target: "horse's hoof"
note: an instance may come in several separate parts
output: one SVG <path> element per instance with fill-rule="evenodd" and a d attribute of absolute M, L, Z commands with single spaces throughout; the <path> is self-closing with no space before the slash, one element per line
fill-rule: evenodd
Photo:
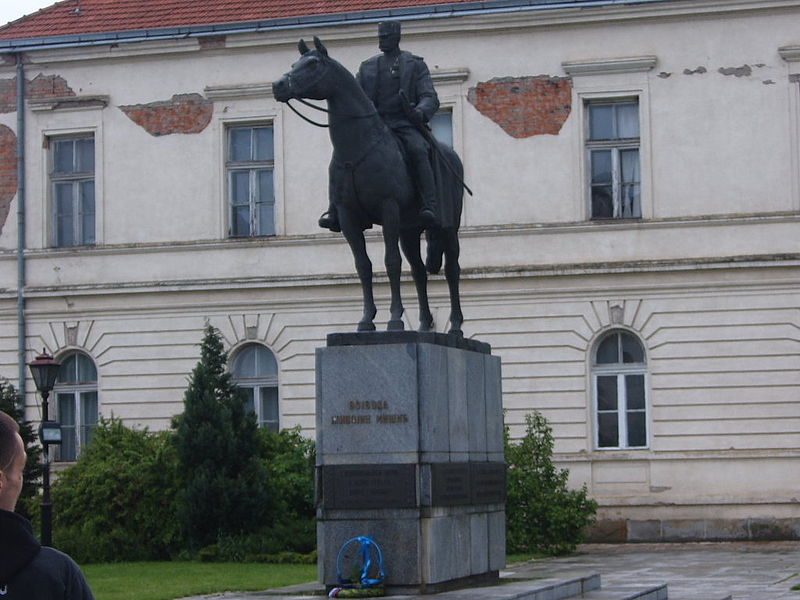
<path fill-rule="evenodd" d="M 370 321 L 369 322 L 363 321 L 358 323 L 357 331 L 360 332 L 375 331 L 376 329 L 374 323 Z"/>
<path fill-rule="evenodd" d="M 400 319 L 395 319 L 389 321 L 387 325 L 387 331 L 400 331 L 404 330 L 404 322 Z"/>
<path fill-rule="evenodd" d="M 418 330 L 420 332 L 428 332 L 434 330 L 434 321 L 431 319 L 425 321 L 421 321 Z"/>

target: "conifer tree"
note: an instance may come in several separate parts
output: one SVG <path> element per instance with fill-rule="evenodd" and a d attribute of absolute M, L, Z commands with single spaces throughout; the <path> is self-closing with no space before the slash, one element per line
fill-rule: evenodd
<path fill-rule="evenodd" d="M 184 400 L 184 413 L 173 420 L 178 459 L 182 467 L 185 487 L 182 494 L 180 518 L 192 552 L 216 543 L 220 535 L 233 535 L 254 532 L 266 526 L 271 513 L 267 471 L 259 456 L 260 443 L 255 415 L 246 410 L 244 397 L 234 383 L 226 368 L 227 358 L 219 331 L 211 326 L 207 326 L 201 348 L 201 359 L 192 372 Z"/>
<path fill-rule="evenodd" d="M 13 385 L 6 381 L 0 381 L 0 410 L 8 414 L 20 424 L 20 435 L 25 445 L 27 453 L 27 460 L 24 472 L 24 481 L 16 511 L 29 518 L 32 517 L 33 504 L 32 499 L 37 498 L 42 473 L 41 456 L 41 448 L 38 444 L 38 436 L 31 424 L 25 420 L 24 410 L 19 403 L 19 397 Z"/>

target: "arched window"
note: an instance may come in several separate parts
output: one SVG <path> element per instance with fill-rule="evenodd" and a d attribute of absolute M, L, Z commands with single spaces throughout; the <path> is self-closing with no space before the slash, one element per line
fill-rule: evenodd
<path fill-rule="evenodd" d="M 75 461 L 82 449 L 90 442 L 93 430 L 97 423 L 98 412 L 97 372 L 94 362 L 85 354 L 76 352 L 62 358 L 58 378 L 54 388 L 57 417 L 62 429 L 62 443 L 56 447 L 56 461 Z"/>
<path fill-rule="evenodd" d="M 245 391 L 249 409 L 255 412 L 259 426 L 275 432 L 279 430 L 278 379 L 278 366 L 274 354 L 267 348 L 259 344 L 249 344 L 237 352 L 232 362 L 232 373 L 236 384 Z"/>
<path fill-rule="evenodd" d="M 648 446 L 648 427 L 646 389 L 646 360 L 643 346 L 637 338 L 629 332 L 616 330 L 607 334 L 598 341 L 593 358 L 592 372 L 595 406 L 596 444 L 599 449 L 630 448 L 642 448 Z"/>

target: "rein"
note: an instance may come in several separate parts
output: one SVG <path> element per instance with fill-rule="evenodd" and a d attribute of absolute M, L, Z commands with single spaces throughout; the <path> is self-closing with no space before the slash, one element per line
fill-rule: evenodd
<path fill-rule="evenodd" d="M 350 115 L 350 114 L 334 112 L 326 108 L 315 105 L 301 98 L 293 98 L 302 104 L 318 111 L 326 113 L 330 115 L 338 116 L 355 119 L 368 118 L 377 115 L 377 111 L 373 111 L 362 115 Z M 290 103 L 291 99 L 286 101 L 286 103 L 292 111 L 305 121 L 315 126 L 322 128 L 327 128 L 331 126 L 329 124 L 317 122 L 302 114 Z"/>

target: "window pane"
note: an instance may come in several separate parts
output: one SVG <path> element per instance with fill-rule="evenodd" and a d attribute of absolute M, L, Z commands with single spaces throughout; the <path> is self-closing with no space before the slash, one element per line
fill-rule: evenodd
<path fill-rule="evenodd" d="M 76 357 L 77 369 L 77 381 L 83 383 L 92 383 L 97 381 L 97 375 L 96 368 L 92 360 L 84 354 L 74 354 L 73 357 Z"/>
<path fill-rule="evenodd" d="M 80 442 L 81 448 L 85 448 L 92 439 L 93 432 L 98 420 L 98 413 L 97 392 L 84 392 L 80 394 L 81 406 L 81 433 Z"/>
<path fill-rule="evenodd" d="M 643 447 L 647 445 L 646 422 L 646 416 L 644 411 L 628 412 L 627 417 L 628 438 L 627 445 L 630 447 Z"/>
<path fill-rule="evenodd" d="M 616 411 L 618 407 L 617 388 L 617 376 L 597 376 L 597 403 L 598 411 Z"/>
<path fill-rule="evenodd" d="M 80 207 L 81 215 L 82 237 L 81 243 L 86 244 L 93 244 L 95 241 L 95 208 L 94 181 L 87 181 L 80 184 L 81 203 Z"/>
<path fill-rule="evenodd" d="M 622 138 L 639 138 L 638 104 L 636 103 L 615 104 L 616 111 L 617 131 L 617 137 Z"/>
<path fill-rule="evenodd" d="M 453 147 L 452 117 L 452 113 L 448 111 L 436 113 L 429 122 L 434 138 L 451 148 Z"/>
<path fill-rule="evenodd" d="M 235 236 L 250 236 L 250 210 L 248 205 L 242 206 L 234 207 L 233 212 L 233 221 L 232 234 Z"/>
<path fill-rule="evenodd" d="M 55 173 L 70 173 L 74 171 L 74 147 L 73 140 L 56 140 L 53 146 L 53 160 Z"/>
<path fill-rule="evenodd" d="M 270 127 L 260 127 L 255 129 L 255 153 L 254 160 L 261 161 L 270 161 L 274 159 L 274 139 L 273 129 Z"/>
<path fill-rule="evenodd" d="M 625 376 L 627 410 L 641 410 L 645 409 L 644 375 L 637 374 L 635 375 L 629 375 Z"/>
<path fill-rule="evenodd" d="M 76 171 L 81 172 L 94 172 L 94 138 L 85 138 L 83 139 L 75 140 L 76 163 Z"/>
<path fill-rule="evenodd" d="M 248 205 L 250 201 L 250 171 L 233 171 L 230 173 L 231 189 L 231 200 L 233 205 Z"/>
<path fill-rule="evenodd" d="M 622 359 L 623 363 L 645 363 L 643 348 L 637 339 L 632 335 L 628 333 L 620 333 L 622 344 Z"/>
<path fill-rule="evenodd" d="M 258 194 L 259 200 L 257 209 L 259 221 L 257 235 L 271 235 L 275 233 L 274 220 L 274 205 L 272 170 L 262 170 L 257 172 L 258 182 Z"/>
<path fill-rule="evenodd" d="M 620 155 L 622 183 L 640 183 L 639 155 L 639 149 L 628 149 L 626 150 L 621 150 Z"/>
<path fill-rule="evenodd" d="M 245 410 L 249 413 L 255 413 L 254 388 L 250 387 L 243 387 L 239 389 L 241 389 L 245 397 Z"/>
<path fill-rule="evenodd" d="M 613 135 L 613 116 L 612 105 L 602 104 L 589 104 L 589 110 L 590 132 L 590 140 L 612 139 Z"/>
<path fill-rule="evenodd" d="M 77 367 L 76 363 L 78 354 L 73 354 L 60 361 L 61 365 L 57 379 L 57 383 L 73 383 L 77 381 Z"/>
<path fill-rule="evenodd" d="M 252 132 L 251 128 L 231 128 L 229 140 L 230 148 L 230 160 L 238 162 L 252 160 Z"/>
<path fill-rule="evenodd" d="M 612 181 L 612 152 L 609 150 L 596 150 L 591 152 L 591 182 L 594 184 L 610 184 Z"/>
<path fill-rule="evenodd" d="M 267 430 L 278 432 L 278 422 L 279 418 L 278 411 L 278 401 L 277 388 L 273 387 L 260 387 L 261 417 L 261 421 Z"/>
<path fill-rule="evenodd" d="M 59 393 L 57 396 L 57 415 L 61 426 L 62 436 L 62 442 L 57 453 L 57 460 L 68 461 L 75 460 L 77 453 L 77 443 L 75 421 L 75 401 L 73 393 Z"/>
<path fill-rule="evenodd" d="M 272 377 L 277 376 L 277 363 L 273 353 L 263 346 L 255 346 L 256 364 L 256 376 L 261 377 Z"/>
<path fill-rule="evenodd" d="M 612 333 L 606 336 L 598 347 L 596 357 L 596 364 L 613 364 L 619 362 L 619 341 L 617 333 Z"/>
<path fill-rule="evenodd" d="M 592 207 L 591 217 L 596 219 L 613 218 L 614 214 L 613 207 L 613 190 L 612 186 L 593 186 L 592 189 L 591 207 Z"/>
<path fill-rule="evenodd" d="M 608 413 L 598 415 L 598 447 L 615 447 L 619 446 L 619 427 L 617 413 Z"/>
<path fill-rule="evenodd" d="M 626 185 L 622 187 L 621 198 L 621 218 L 641 218 L 640 199 L 640 185 Z"/>
<path fill-rule="evenodd" d="M 246 378 L 253 378 L 256 374 L 256 349 L 259 347 L 255 345 L 249 345 L 238 353 L 233 366 L 233 374 L 237 379 Z"/>

